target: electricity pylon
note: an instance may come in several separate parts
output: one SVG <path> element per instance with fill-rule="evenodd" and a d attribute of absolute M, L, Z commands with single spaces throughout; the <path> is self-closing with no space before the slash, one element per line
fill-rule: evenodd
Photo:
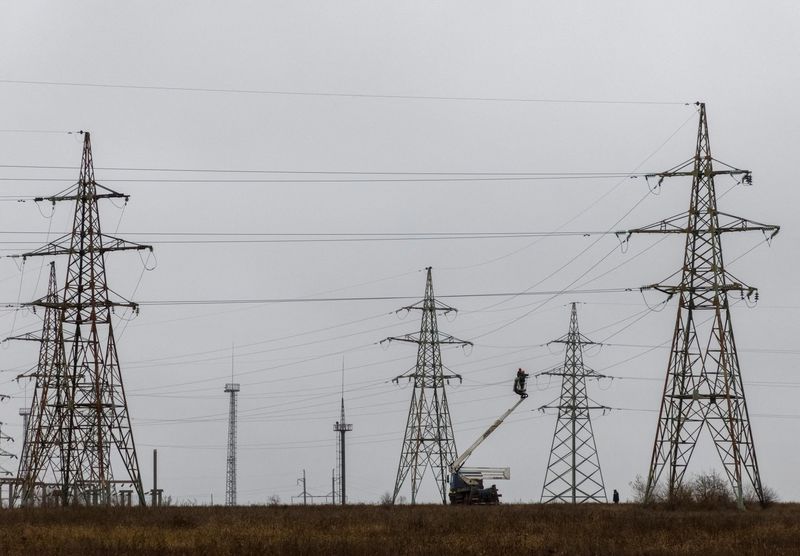
<path fill-rule="evenodd" d="M 699 122 L 695 156 L 666 172 L 646 176 L 661 181 L 665 178 L 683 176 L 692 178 L 689 211 L 648 226 L 622 233 L 681 234 L 686 235 L 684 260 L 679 285 L 670 285 L 662 283 L 645 286 L 679 298 L 676 321 L 646 488 L 646 499 L 651 500 L 663 474 L 667 473 L 667 496 L 672 497 L 680 486 L 702 429 L 707 426 L 732 487 L 739 507 L 743 509 L 744 483 L 748 481 L 761 503 L 764 498 L 733 330 L 728 294 L 734 292 L 745 298 L 758 300 L 757 290 L 742 283 L 725 269 L 722 252 L 721 234 L 746 231 L 760 231 L 770 240 L 779 232 L 779 226 L 764 224 L 718 211 L 714 178 L 721 175 L 739 177 L 742 184 L 752 184 L 751 172 L 732 167 L 713 158 L 711 152 L 705 103 L 699 103 Z M 714 169 L 716 162 L 724 169 Z"/>
<path fill-rule="evenodd" d="M 597 379 L 606 377 L 585 366 L 583 362 L 583 345 L 597 345 L 579 332 L 576 303 L 572 303 L 569 329 L 566 335 L 552 342 L 565 344 L 566 350 L 563 366 L 537 373 L 537 376 L 561 376 L 562 384 L 560 398 L 556 404 L 542 406 L 539 410 L 552 409 L 558 410 L 557 419 L 540 502 L 565 502 L 570 503 L 607 502 L 607 498 L 592 428 L 590 410 L 608 410 L 607 406 L 595 405 L 587 395 L 586 378 Z"/>
<path fill-rule="evenodd" d="M 59 495 L 63 504 L 111 504 L 113 491 L 119 486 L 131 486 L 137 493 L 140 505 L 146 505 L 112 323 L 114 309 L 125 308 L 136 312 L 139 305 L 112 295 L 107 283 L 105 257 L 108 252 L 153 249 L 149 246 L 134 243 L 101 232 L 98 200 L 109 199 L 129 200 L 127 196 L 95 182 L 90 134 L 84 131 L 84 141 L 79 179 L 75 185 L 56 195 L 35 200 L 53 202 L 73 201 L 75 205 L 72 232 L 37 250 L 16 256 L 21 257 L 68 255 L 66 285 L 55 303 L 47 298 L 27 304 L 57 310 L 64 355 L 63 363 L 55 358 L 51 371 L 60 374 L 63 396 L 60 400 L 62 415 L 57 424 L 58 454 L 48 453 L 47 458 L 59 458 L 53 466 L 58 472 Z M 123 467 L 125 479 L 115 478 L 114 468 Z M 33 437 L 44 435 L 48 431 L 34 430 Z"/>
<path fill-rule="evenodd" d="M 398 337 L 391 337 L 384 340 L 413 343 L 418 345 L 416 366 L 393 380 L 397 383 L 402 377 L 413 382 L 413 389 L 402 450 L 398 467 L 393 495 L 393 504 L 397 501 L 400 490 L 408 475 L 411 474 L 411 503 L 415 504 L 421 482 L 428 467 L 432 470 L 443 504 L 447 504 L 449 466 L 458 456 L 447 399 L 445 385 L 452 379 L 461 379 L 461 375 L 445 372 L 446 367 L 442 363 L 440 345 L 458 345 L 465 346 L 473 344 L 438 331 L 437 313 L 446 314 L 457 310 L 436 300 L 432 282 L 432 269 L 428 266 L 424 300 L 399 310 L 421 310 L 420 332 Z"/>
<path fill-rule="evenodd" d="M 227 448 L 226 483 L 226 497 L 225 502 L 226 506 L 237 506 L 237 395 L 240 390 L 240 383 L 227 383 L 225 387 L 224 391 L 230 394 L 229 411 L 228 443 Z"/>
<path fill-rule="evenodd" d="M 40 341 L 38 364 L 33 373 L 22 377 L 34 379 L 34 390 L 24 429 L 25 438 L 18 468 L 19 487 L 15 492 L 15 503 L 18 499 L 22 506 L 47 505 L 48 491 L 58 491 L 62 485 L 62 445 L 65 421 L 65 408 L 69 393 L 68 384 L 65 375 L 66 364 L 60 318 L 58 289 L 56 276 L 55 263 L 51 262 L 46 296 L 38 304 L 44 306 L 43 324 L 40 337 L 29 334 L 12 339 Z"/>

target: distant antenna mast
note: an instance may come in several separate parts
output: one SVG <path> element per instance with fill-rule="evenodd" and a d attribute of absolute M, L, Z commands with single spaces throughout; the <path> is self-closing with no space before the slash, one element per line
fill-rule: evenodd
<path fill-rule="evenodd" d="M 342 382 L 341 409 L 340 420 L 333 425 L 333 430 L 339 434 L 339 440 L 337 444 L 337 457 L 339 497 L 341 505 L 345 505 L 347 500 L 346 493 L 346 461 L 345 438 L 346 433 L 353 430 L 353 425 L 346 423 L 345 417 L 344 396 L 344 359 L 342 362 Z M 333 493 L 335 503 L 335 489 Z"/>
<path fill-rule="evenodd" d="M 240 384 L 232 382 L 225 385 L 224 391 L 230 394 L 229 417 L 229 423 L 227 455 L 226 490 L 226 506 L 233 506 L 237 505 L 237 480 L 236 476 L 237 466 L 236 458 L 237 422 L 237 395 L 240 390 Z M 232 346 L 231 375 L 233 379 L 234 350 Z"/>

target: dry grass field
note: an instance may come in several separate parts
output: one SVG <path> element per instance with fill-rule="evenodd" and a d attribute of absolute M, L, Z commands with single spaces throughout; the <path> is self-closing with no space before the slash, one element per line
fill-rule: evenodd
<path fill-rule="evenodd" d="M 772 556 L 800 554 L 800 505 L 785 503 L 751 511 L 649 508 L 625 504 L 582 506 L 503 505 L 494 507 L 386 506 L 314 507 L 291 506 L 226 508 L 220 507 L 171 507 L 154 510 L 143 508 L 79 508 L 0 511 L 0 554 L 79 554 L 87 556 L 102 554 L 201 554 L 224 555 L 259 554 L 350 554 L 359 555 L 418 554 L 499 555 L 526 554 L 708 554 L 768 554 Z"/>

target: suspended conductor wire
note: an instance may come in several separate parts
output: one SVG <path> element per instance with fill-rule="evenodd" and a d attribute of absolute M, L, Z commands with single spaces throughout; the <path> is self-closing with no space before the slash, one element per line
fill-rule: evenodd
<path fill-rule="evenodd" d="M 413 100 L 473 102 L 543 103 L 548 104 L 583 104 L 612 105 L 691 106 L 693 102 L 619 99 L 573 99 L 483 96 L 461 96 L 390 94 L 347 92 L 280 90 L 192 87 L 184 86 L 144 85 L 118 83 L 104 83 L 39 80 L 21 80 L 1 79 L 0 83 L 4 84 L 119 89 L 154 91 L 220 93 L 243 95 L 262 95 L 316 97 L 351 98 L 358 99 Z"/>
<path fill-rule="evenodd" d="M 649 155 L 634 168 L 634 173 L 637 171 L 669 143 L 674 136 L 676 136 L 685 125 L 695 117 L 693 113 L 664 141 Z M 602 236 L 581 251 L 564 265 L 538 282 L 531 286 L 531 288 L 536 287 L 554 275 L 573 262 L 597 244 L 602 238 Z M 607 232 L 611 232 L 650 195 L 649 191 L 638 201 L 620 218 L 608 228 Z M 621 186 L 624 180 L 620 180 L 615 186 L 595 201 L 596 204 Z M 591 208 L 595 204 L 592 204 L 558 228 L 562 228 L 572 222 Z M 509 323 L 510 325 L 527 316 L 544 304 L 541 304 L 521 317 Z M 486 310 L 509 300 L 507 300 L 485 307 Z M 489 332 L 492 333 L 502 329 L 502 328 Z"/>
<path fill-rule="evenodd" d="M 632 178 L 640 169 L 669 143 L 695 116 L 694 112 L 685 120 L 651 153 L 635 167 L 633 171 L 627 175 Z M 594 200 L 582 210 L 556 228 L 556 232 L 561 230 L 582 216 L 620 187 L 626 181 L 623 179 L 618 182 L 606 192 Z M 525 250 L 542 241 L 538 239 L 529 244 L 506 254 L 483 262 L 465 266 L 444 268 L 444 270 L 464 270 L 486 265 L 502 260 Z"/>
<path fill-rule="evenodd" d="M 54 217 L 55 209 L 54 206 L 48 219 L 48 229 L 45 238 L 45 243 L 49 243 Z M 45 264 L 44 260 L 39 267 L 36 283 L 34 289 L 34 295 L 38 289 Z"/>
<path fill-rule="evenodd" d="M 24 129 L 0 129 L 0 133 L 19 133 L 42 134 L 71 134 L 74 133 L 70 131 L 56 130 L 46 130 Z"/>
<path fill-rule="evenodd" d="M 376 315 L 349 321 L 330 326 L 314 329 L 308 331 L 286 335 L 250 343 L 240 344 L 240 348 L 245 348 L 259 345 L 263 345 L 276 342 L 328 331 L 333 329 L 340 328 L 373 320 L 391 315 L 392 313 L 383 312 Z M 185 353 L 181 354 L 141 360 L 133 361 L 134 364 L 160 362 L 187 357 L 212 354 L 227 351 L 227 347 L 218 349 Z"/>

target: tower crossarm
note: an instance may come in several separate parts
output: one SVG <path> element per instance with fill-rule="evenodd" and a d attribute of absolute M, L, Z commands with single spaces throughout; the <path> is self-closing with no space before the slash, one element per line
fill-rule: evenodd
<path fill-rule="evenodd" d="M 88 304 L 80 302 L 76 303 L 70 302 L 52 302 L 44 300 L 37 300 L 37 301 L 19 304 L 23 307 L 31 306 L 58 309 L 60 310 L 79 309 L 85 308 Z M 93 302 L 92 307 L 99 308 L 129 308 L 134 310 L 138 309 L 139 304 L 128 300 L 119 301 L 105 300 Z"/>
<path fill-rule="evenodd" d="M 758 289 L 738 282 L 732 282 L 733 283 L 713 284 L 695 286 L 684 284 L 673 285 L 661 284 L 652 284 L 641 287 L 640 290 L 655 290 L 671 296 L 681 293 L 689 293 L 699 295 L 715 294 L 726 292 L 741 292 L 749 298 L 758 293 Z"/>
<path fill-rule="evenodd" d="M 733 232 L 760 231 L 770 240 L 780 232 L 780 226 L 758 222 L 724 212 L 717 212 L 716 217 L 723 217 L 723 220 L 718 221 L 714 227 L 709 229 L 699 229 L 690 225 L 690 215 L 687 211 L 660 221 L 638 228 L 614 232 L 617 236 L 626 240 L 634 234 L 696 234 L 701 233 L 720 234 Z"/>
<path fill-rule="evenodd" d="M 548 404 L 543 405 L 538 408 L 539 411 L 552 410 L 557 410 L 569 413 L 578 413 L 589 410 L 595 410 L 610 411 L 612 408 L 608 406 L 598 404 L 594 405 L 581 405 L 577 404 L 573 405 L 565 404 L 561 404 L 559 400 L 555 400 Z"/>
<path fill-rule="evenodd" d="M 442 312 L 444 314 L 451 313 L 458 313 L 457 309 L 439 301 L 438 299 L 423 299 L 414 304 L 403 307 L 394 312 L 399 313 L 405 311 L 417 310 Z"/>
<path fill-rule="evenodd" d="M 602 343 L 593 341 L 581 333 L 577 333 L 577 337 L 573 338 L 569 334 L 565 335 L 558 339 L 549 341 L 546 345 L 557 344 L 569 344 L 592 345 L 597 345 L 602 346 Z"/>
<path fill-rule="evenodd" d="M 98 183 L 93 180 L 93 169 L 92 169 L 90 178 L 93 182 L 96 189 L 91 191 L 81 188 L 81 184 L 77 183 L 71 187 L 55 195 L 34 197 L 34 202 L 48 202 L 53 203 L 67 201 L 74 201 L 78 200 L 85 201 L 89 201 L 103 199 L 122 199 L 127 203 L 130 197 L 128 194 L 120 193 Z"/>
<path fill-rule="evenodd" d="M 545 370 L 534 374 L 534 377 L 543 376 L 557 376 L 561 377 L 568 376 L 574 376 L 594 379 L 611 378 L 596 371 L 584 365 L 577 369 L 570 369 L 560 366 Z"/>
<path fill-rule="evenodd" d="M 665 171 L 661 172 L 644 174 L 645 180 L 658 179 L 659 186 L 666 178 L 681 177 L 712 177 L 720 175 L 738 176 L 742 176 L 741 183 L 748 185 L 752 185 L 752 173 L 750 170 L 738 168 L 726 163 L 711 156 L 710 152 L 706 152 L 704 158 L 706 161 L 716 163 L 725 167 L 721 169 L 715 168 L 710 164 L 700 169 L 695 163 L 696 159 L 693 157 Z M 701 109 L 705 111 L 704 104 Z M 703 103 L 696 103 L 699 106 Z"/>
<path fill-rule="evenodd" d="M 72 235 L 66 235 L 35 250 L 30 252 L 9 255 L 10 258 L 20 258 L 24 260 L 30 257 L 69 255 L 100 254 L 116 251 L 136 251 L 147 250 L 152 251 L 153 247 L 149 245 L 140 244 L 105 234 L 99 234 L 99 239 L 96 244 L 91 245 L 82 250 L 75 247 L 72 243 Z"/>
<path fill-rule="evenodd" d="M 449 345 L 472 346 L 472 342 L 459 339 L 443 332 L 439 332 L 439 336 L 436 340 L 436 344 Z M 421 334 L 417 332 L 406 334 L 407 335 L 389 337 L 381 342 L 390 342 L 395 341 L 418 344 L 422 343 Z"/>
<path fill-rule="evenodd" d="M 31 341 L 40 342 L 44 341 L 40 334 L 33 333 L 29 332 L 27 333 L 15 336 L 11 336 L 4 339 L 3 342 L 10 341 Z"/>
<path fill-rule="evenodd" d="M 418 373 L 416 366 L 405 373 L 404 373 L 393 378 L 391 382 L 398 383 L 402 379 L 406 379 L 411 380 L 413 379 L 430 377 L 426 375 Z M 461 383 L 463 379 L 462 375 L 455 373 L 447 374 L 443 373 L 437 377 L 443 381 L 447 381 L 457 379 Z"/>

